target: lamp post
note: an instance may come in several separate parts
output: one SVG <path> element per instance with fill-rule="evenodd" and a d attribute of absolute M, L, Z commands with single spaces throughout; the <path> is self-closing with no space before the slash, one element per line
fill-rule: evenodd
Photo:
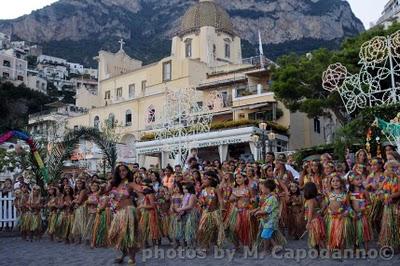
<path fill-rule="evenodd" d="M 272 151 L 272 147 L 273 149 L 272 144 L 273 142 L 276 138 L 276 134 L 271 130 L 268 134 L 269 150 L 270 151 Z"/>
<path fill-rule="evenodd" d="M 266 135 L 267 123 L 263 122 L 259 123 L 259 128 L 260 128 L 262 132 L 261 136 L 262 150 L 262 158 L 263 162 L 265 162 L 266 156 Z"/>

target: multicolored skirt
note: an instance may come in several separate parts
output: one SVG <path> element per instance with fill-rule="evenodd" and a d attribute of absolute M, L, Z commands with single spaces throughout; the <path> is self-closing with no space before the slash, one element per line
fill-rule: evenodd
<path fill-rule="evenodd" d="M 72 227 L 74 222 L 74 214 L 67 211 L 62 211 L 60 216 L 61 218 L 60 233 L 60 237 L 65 240 L 69 240 L 71 236 Z"/>
<path fill-rule="evenodd" d="M 328 214 L 326 218 L 327 222 L 327 232 L 328 248 L 331 250 L 337 249 L 352 248 L 354 247 L 354 240 L 355 236 L 354 231 L 354 225 L 350 216 L 344 217 L 340 214 Z"/>
<path fill-rule="evenodd" d="M 141 238 L 143 243 L 141 244 L 145 244 L 148 241 L 153 241 L 158 240 L 162 237 L 161 236 L 159 225 L 159 221 L 157 211 L 155 210 L 142 209 L 139 225 L 140 238 Z"/>
<path fill-rule="evenodd" d="M 361 212 L 355 214 L 355 228 L 356 232 L 355 245 L 358 247 L 372 240 L 373 238 L 373 234 L 371 225 L 366 213 L 361 213 Z"/>
<path fill-rule="evenodd" d="M 93 236 L 93 233 L 94 225 L 96 217 L 96 213 L 89 213 L 87 217 L 87 221 L 83 236 L 83 239 L 87 241 L 91 241 Z"/>
<path fill-rule="evenodd" d="M 370 218 L 371 224 L 376 234 L 379 234 L 382 221 L 382 218 L 384 206 L 382 201 L 379 197 L 371 195 L 371 200 L 372 202 L 369 216 Z"/>
<path fill-rule="evenodd" d="M 51 211 L 48 217 L 48 223 L 47 234 L 52 235 L 54 235 L 56 231 L 56 227 L 58 215 L 56 211 Z"/>
<path fill-rule="evenodd" d="M 310 227 L 308 231 L 308 244 L 309 248 L 315 248 L 319 247 L 320 243 L 324 243 L 326 236 L 325 224 L 324 221 L 321 216 L 318 216 L 313 219 L 312 219 L 310 223 Z"/>
<path fill-rule="evenodd" d="M 250 210 L 246 209 L 239 209 L 235 206 L 232 210 L 228 220 L 227 227 L 227 236 L 232 242 L 236 244 L 240 244 L 244 246 L 251 246 L 255 243 L 252 242 L 255 240 L 257 231 L 255 228 L 257 228 L 256 224 L 256 220 L 250 215 Z"/>
<path fill-rule="evenodd" d="M 110 208 L 106 208 L 106 209 L 101 211 L 96 214 L 96 217 L 94 222 L 93 231 L 91 242 L 92 247 L 106 247 L 109 245 L 108 240 L 108 231 L 110 227 L 112 219 L 112 214 Z"/>
<path fill-rule="evenodd" d="M 305 227 L 304 212 L 302 208 L 297 206 L 290 206 L 288 210 L 288 222 L 288 231 L 289 235 L 295 238 L 295 239 L 299 239 L 305 231 Z"/>
<path fill-rule="evenodd" d="M 20 218 L 20 231 L 25 233 L 30 231 L 31 217 L 31 216 L 30 212 L 22 212 Z"/>
<path fill-rule="evenodd" d="M 168 232 L 169 237 L 173 240 L 179 240 L 179 241 L 184 239 L 184 233 L 182 227 L 183 227 L 182 222 L 182 218 L 180 215 L 176 214 L 172 214 L 170 217 L 169 230 L 169 234 Z"/>
<path fill-rule="evenodd" d="M 29 231 L 32 232 L 40 232 L 42 228 L 42 223 L 41 214 L 39 213 L 30 213 L 29 224 Z"/>
<path fill-rule="evenodd" d="M 194 243 L 196 239 L 196 235 L 199 222 L 200 216 L 197 210 L 198 209 L 191 209 L 193 210 L 188 213 L 186 213 L 183 217 L 182 225 L 184 234 L 184 239 L 188 244 L 192 244 Z"/>
<path fill-rule="evenodd" d="M 222 246 L 225 238 L 224 227 L 222 220 L 222 215 L 220 210 L 211 211 L 207 210 L 203 210 L 199 223 L 199 227 L 197 233 L 197 239 L 198 245 L 202 248 L 209 248 L 213 245 Z"/>
<path fill-rule="evenodd" d="M 396 213 L 397 205 L 393 204 L 389 204 L 391 205 L 385 205 L 383 211 L 381 229 L 378 244 L 383 247 L 386 246 L 391 247 L 394 249 L 396 249 L 400 247 L 399 227 L 398 220 L 399 219 L 396 215 Z"/>
<path fill-rule="evenodd" d="M 74 238 L 76 238 L 83 239 L 84 237 L 87 221 L 87 209 L 85 205 L 80 205 L 74 212 L 74 224 L 73 222 L 71 233 Z"/>
<path fill-rule="evenodd" d="M 162 237 L 169 237 L 170 220 L 170 216 L 166 214 L 167 215 L 161 215 L 159 221 L 159 225 L 160 231 L 162 235 Z"/>
<path fill-rule="evenodd" d="M 128 251 L 128 249 L 135 249 L 139 248 L 138 231 L 138 225 L 137 212 L 135 206 L 128 206 L 124 208 L 117 211 L 116 212 L 113 217 L 108 235 L 108 239 L 111 246 L 114 246 L 116 250 Z"/>
<path fill-rule="evenodd" d="M 278 228 L 273 231 L 272 237 L 272 241 L 273 240 L 276 246 L 285 246 L 287 243 L 287 241 L 285 237 Z M 258 229 L 257 237 L 253 246 L 253 248 L 258 249 L 262 247 L 263 241 L 261 235 L 264 229 L 263 225 L 260 222 Z"/>

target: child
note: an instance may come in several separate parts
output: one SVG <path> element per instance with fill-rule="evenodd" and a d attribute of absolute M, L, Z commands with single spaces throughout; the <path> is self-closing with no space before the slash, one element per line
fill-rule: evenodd
<path fill-rule="evenodd" d="M 61 218 L 61 236 L 63 240 L 64 240 L 66 244 L 69 244 L 72 239 L 71 233 L 73 222 L 73 190 L 70 185 L 65 185 L 64 187 L 63 196 L 61 204 L 62 211 L 60 216 Z"/>
<path fill-rule="evenodd" d="M 196 237 L 197 225 L 198 227 L 199 214 L 197 208 L 196 209 L 197 199 L 195 193 L 195 188 L 193 183 L 188 183 L 183 186 L 183 190 L 184 194 L 182 203 L 181 207 L 176 210 L 181 215 L 182 223 L 182 227 L 184 235 L 185 246 L 194 247 Z"/>
<path fill-rule="evenodd" d="M 35 236 L 38 240 L 39 239 L 41 235 L 42 223 L 41 216 L 42 202 L 43 204 L 41 195 L 40 188 L 38 185 L 34 185 L 31 192 L 29 199 L 28 205 L 30 210 L 30 232 L 31 242 Z"/>
<path fill-rule="evenodd" d="M 85 241 L 88 245 L 92 242 L 93 234 L 93 229 L 97 211 L 97 208 L 99 203 L 99 199 L 100 185 L 95 181 L 93 181 L 90 185 L 90 193 L 85 203 L 85 205 L 87 209 L 87 218 L 85 226 L 85 228 L 83 236 Z"/>
<path fill-rule="evenodd" d="M 261 232 L 260 236 L 263 242 L 265 251 L 268 252 L 272 250 L 276 246 L 286 243 L 286 240 L 280 232 L 278 224 L 279 224 L 279 204 L 277 196 L 274 192 L 276 188 L 276 183 L 272 180 L 269 179 L 265 181 L 260 183 L 261 199 L 262 199 L 260 208 L 253 214 L 260 219 Z"/>
<path fill-rule="evenodd" d="M 222 181 L 219 186 L 223 198 L 225 209 L 222 214 L 223 216 L 223 221 L 225 225 L 231 211 L 231 207 L 230 199 L 232 192 L 234 184 L 234 178 L 232 173 L 224 173 L 223 176 Z"/>
<path fill-rule="evenodd" d="M 110 206 L 110 198 L 108 195 L 104 195 L 99 198 L 99 203 L 97 207 L 95 220 L 93 228 L 93 232 L 91 242 L 91 248 L 98 247 L 108 247 L 108 240 L 107 238 L 108 234 L 108 230 L 110 226 L 112 218 L 112 214 Z"/>
<path fill-rule="evenodd" d="M 139 223 L 139 228 L 141 237 L 144 245 L 149 247 L 148 242 L 151 241 L 153 246 L 157 245 L 160 238 L 159 225 L 158 216 L 155 197 L 155 192 L 152 185 L 152 181 L 150 179 L 146 179 L 142 181 L 145 188 L 144 188 L 143 192 L 144 198 L 143 203 L 137 209 L 141 211 L 141 215 Z"/>
<path fill-rule="evenodd" d="M 305 208 L 305 219 L 307 223 L 306 227 L 308 232 L 308 244 L 310 248 L 318 250 L 325 247 L 324 243 L 326 234 L 325 233 L 325 225 L 323 219 L 321 215 L 320 203 L 317 199 L 318 195 L 318 189 L 315 183 L 311 182 L 305 184 L 304 188 Z"/>
<path fill-rule="evenodd" d="M 304 201 L 302 195 L 301 195 L 299 186 L 296 182 L 292 182 L 289 186 L 289 191 L 288 214 L 288 230 L 289 236 L 292 236 L 294 240 L 299 240 L 305 230 L 304 217 Z"/>
<path fill-rule="evenodd" d="M 179 245 L 179 240 L 183 240 L 182 223 L 180 215 L 181 214 L 177 211 L 181 206 L 183 198 L 183 189 L 180 183 L 174 183 L 172 190 L 171 202 L 170 211 L 170 218 L 171 216 L 169 234 L 170 238 L 174 241 L 174 248 L 177 248 Z"/>
<path fill-rule="evenodd" d="M 157 207 L 159 218 L 159 224 L 161 237 L 162 237 L 164 237 L 168 239 L 170 244 L 172 241 L 169 235 L 170 221 L 170 217 L 169 212 L 171 204 L 171 201 L 167 187 L 162 186 L 156 196 L 157 196 Z M 161 245 L 161 238 L 158 242 L 158 245 Z"/>
<path fill-rule="evenodd" d="M 19 204 L 20 214 L 20 230 L 22 238 L 22 239 L 26 240 L 27 237 L 30 231 L 30 221 L 29 202 L 29 188 L 27 184 L 23 183 L 21 186 L 21 196 Z"/>
<path fill-rule="evenodd" d="M 348 195 L 344 190 L 345 185 L 343 181 L 340 176 L 336 175 L 332 175 L 330 180 L 330 184 L 331 188 L 327 195 L 327 207 L 328 213 L 326 218 L 328 223 L 327 226 L 327 231 L 328 249 L 331 251 L 338 249 L 342 251 L 346 248 L 351 248 L 355 245 L 353 244 L 354 234 L 354 227 L 352 221 L 350 217 L 351 211 L 350 203 Z"/>
<path fill-rule="evenodd" d="M 359 175 L 354 174 L 356 173 L 349 173 L 348 178 L 350 185 L 349 189 L 350 193 L 350 198 L 353 210 L 354 210 L 354 221 L 356 233 L 355 243 L 355 247 L 358 248 L 364 245 L 365 250 L 368 251 L 368 242 L 372 240 L 372 231 L 368 216 L 370 204 L 370 200 L 368 192 L 364 190 L 363 183 L 363 178 Z"/>
<path fill-rule="evenodd" d="M 371 167 L 371 172 L 368 177 L 367 180 L 366 190 L 368 191 L 371 199 L 371 204 L 370 217 L 373 230 L 374 228 L 375 233 L 379 235 L 382 220 L 383 204 L 380 194 L 382 191 L 382 185 L 385 178 L 383 172 L 383 163 L 382 159 L 378 158 L 373 158 L 370 163 Z"/>
<path fill-rule="evenodd" d="M 53 242 L 56 229 L 57 217 L 57 194 L 58 190 L 57 187 L 51 185 L 48 188 L 49 202 L 48 200 L 47 207 L 49 212 L 48 221 L 48 225 L 47 234 L 49 235 L 51 242 L 52 240 Z"/>
<path fill-rule="evenodd" d="M 75 209 L 74 212 L 74 222 L 72 226 L 71 236 L 79 245 L 84 237 L 87 221 L 87 210 L 85 204 L 84 204 L 87 198 L 87 193 L 85 183 L 81 178 L 76 181 L 76 186 L 74 196 L 73 204 Z"/>

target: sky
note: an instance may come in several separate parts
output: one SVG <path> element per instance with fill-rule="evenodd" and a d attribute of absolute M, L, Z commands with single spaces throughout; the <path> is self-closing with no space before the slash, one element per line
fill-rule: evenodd
<path fill-rule="evenodd" d="M 1 0 L 0 19 L 10 19 L 18 17 L 23 15 L 28 14 L 32 11 L 38 9 L 57 1 L 58 0 Z M 369 28 L 370 22 L 375 22 L 379 18 L 385 4 L 389 0 L 347 0 L 350 4 L 355 15 L 362 20 L 366 28 Z M 329 0 L 319 0 L 322 1 L 331 1 Z"/>

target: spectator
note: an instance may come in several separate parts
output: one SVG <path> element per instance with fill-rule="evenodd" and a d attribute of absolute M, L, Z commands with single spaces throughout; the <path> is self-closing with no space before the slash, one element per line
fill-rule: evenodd
<path fill-rule="evenodd" d="M 14 186 L 14 190 L 20 189 L 22 184 L 26 183 L 24 181 L 24 177 L 22 175 L 17 177 L 17 182 L 15 182 Z"/>
<path fill-rule="evenodd" d="M 1 189 L 1 193 L 3 197 L 7 196 L 9 192 L 13 192 L 13 188 L 12 181 L 10 178 L 7 178 L 4 183 Z"/>

